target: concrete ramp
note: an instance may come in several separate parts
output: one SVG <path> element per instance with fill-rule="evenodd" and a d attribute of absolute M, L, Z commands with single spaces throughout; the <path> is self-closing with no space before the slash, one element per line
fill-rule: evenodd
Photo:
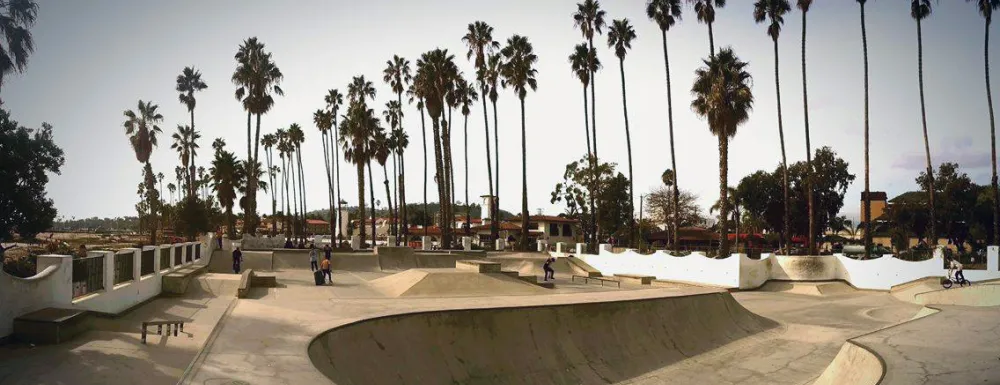
<path fill-rule="evenodd" d="M 870 351 L 852 342 L 846 342 L 834 360 L 812 385 L 877 385 L 882 377 L 884 369 L 879 357 Z"/>
<path fill-rule="evenodd" d="M 843 282 L 838 281 L 826 282 L 801 282 L 779 281 L 769 281 L 756 290 L 768 292 L 778 292 L 794 294 L 817 296 L 827 296 L 852 293 L 857 292 L 857 290 Z"/>
<path fill-rule="evenodd" d="M 396 315 L 359 321 L 330 330 L 315 338 L 307 350 L 312 363 L 333 382 L 338 384 L 461 383 L 494 384 L 602 384 L 625 381 L 778 326 L 775 322 L 747 311 L 728 293 L 707 294 L 626 301 L 528 307 L 439 311 Z"/>
<path fill-rule="evenodd" d="M 890 294 L 897 299 L 906 302 L 917 303 L 915 297 L 918 294 L 942 289 L 941 283 L 941 277 L 927 277 L 891 287 Z"/>
<path fill-rule="evenodd" d="M 544 274 L 543 266 L 546 259 L 550 258 L 547 254 L 535 253 L 515 253 L 487 258 L 491 261 L 500 262 L 503 270 L 510 271 L 516 271 L 522 275 L 543 276 Z M 555 262 L 551 265 L 554 270 L 557 277 L 562 277 L 567 278 L 571 275 L 586 276 L 590 276 L 589 272 L 569 262 L 567 258 L 556 258 Z"/>
<path fill-rule="evenodd" d="M 919 293 L 914 296 L 914 302 L 927 305 L 950 305 L 973 306 L 1000 306 L 1000 284 L 973 284 L 972 286 L 962 287 L 954 286 L 950 289 L 942 289 Z"/>
<path fill-rule="evenodd" d="M 271 251 L 241 251 L 243 256 L 242 269 L 250 269 L 266 271 L 272 270 L 272 264 Z M 233 266 L 232 253 L 221 250 L 214 251 L 210 262 L 208 266 L 208 272 L 213 273 L 235 274 L 233 270 Z"/>
<path fill-rule="evenodd" d="M 370 286 L 389 297 L 445 297 L 478 296 L 526 295 L 543 294 L 548 293 L 545 289 L 527 282 L 502 274 L 481 273 L 451 269 L 408 269 L 408 270 L 368 282 Z"/>

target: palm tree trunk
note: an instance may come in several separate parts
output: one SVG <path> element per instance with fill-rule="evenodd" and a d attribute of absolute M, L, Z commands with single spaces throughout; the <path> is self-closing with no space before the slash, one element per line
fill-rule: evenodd
<path fill-rule="evenodd" d="M 713 56 L 715 52 L 714 47 L 714 40 L 713 23 L 708 23 L 709 40 L 710 44 L 710 55 Z"/>
<path fill-rule="evenodd" d="M 292 188 L 292 201 L 294 208 L 294 215 L 291 223 L 295 239 L 299 239 L 301 236 L 301 223 L 299 219 L 299 210 L 300 206 L 298 201 L 299 193 L 297 189 L 299 186 L 297 182 L 298 175 L 296 169 L 296 163 L 293 159 L 294 151 L 289 154 L 289 162 L 291 174 L 290 177 Z"/>
<path fill-rule="evenodd" d="M 589 103 L 587 93 L 589 82 L 585 82 L 583 85 L 584 119 L 585 127 L 585 133 L 587 148 L 587 157 L 589 163 L 591 160 L 592 150 L 590 140 Z M 594 214 L 591 210 L 589 217 L 581 211 L 581 217 L 582 221 L 581 225 L 584 230 L 584 242 L 590 243 L 590 238 L 594 237 L 592 230 Z M 590 206 L 592 210 L 595 205 L 593 194 L 589 194 Z M 588 163 L 591 167 L 594 165 Z"/>
<path fill-rule="evenodd" d="M 267 171 L 271 185 L 272 211 L 271 219 L 272 227 L 272 236 L 277 235 L 277 224 L 275 216 L 276 212 L 277 202 L 276 196 L 275 189 L 279 189 L 276 183 L 275 175 L 271 171 L 273 164 L 273 150 L 267 150 L 266 156 L 268 164 L 268 168 Z"/>
<path fill-rule="evenodd" d="M 432 123 L 434 146 L 436 174 L 435 179 L 438 187 L 440 220 L 439 227 L 442 233 L 441 242 L 442 249 L 450 247 L 450 235 L 447 231 L 447 204 L 448 198 L 447 189 L 447 177 L 445 168 L 442 157 L 441 126 L 446 123 L 444 118 L 438 119 L 432 117 Z"/>
<path fill-rule="evenodd" d="M 338 130 L 335 116 L 334 121 L 334 141 L 331 145 L 334 151 L 334 166 L 336 185 L 336 197 L 335 197 L 337 208 L 337 213 L 336 218 L 331 218 L 331 221 L 336 221 L 336 234 L 334 238 L 339 246 L 339 241 L 342 236 L 341 227 L 341 223 L 342 205 L 341 207 L 342 196 L 340 188 L 341 184 L 339 179 L 340 175 L 339 166 L 339 148 L 334 144 L 339 143 Z"/>
<path fill-rule="evenodd" d="M 864 121 L 864 161 L 865 165 L 864 178 L 864 189 L 863 198 L 864 202 L 863 219 L 865 224 L 864 243 L 864 259 L 871 259 L 870 250 L 872 245 L 871 232 L 871 214 L 870 179 L 869 146 L 869 74 L 868 57 L 864 2 L 860 3 L 861 17 L 861 26 L 863 46 L 864 68 L 864 84 L 865 98 Z"/>
<path fill-rule="evenodd" d="M 925 151 L 928 181 L 927 185 L 930 215 L 929 239 L 932 247 L 936 247 L 938 243 L 936 228 L 936 215 L 934 195 L 935 188 L 934 177 L 930 154 L 927 127 L 923 81 L 922 60 L 922 40 L 921 23 L 919 19 L 917 21 L 918 43 L 918 69 L 919 87 L 921 106 L 921 113 Z"/>
<path fill-rule="evenodd" d="M 526 136 L 525 113 L 525 104 L 524 97 L 520 96 L 521 115 L 522 151 L 522 195 L 521 230 L 521 247 L 522 251 L 528 251 L 528 229 L 529 223 L 528 204 L 527 195 L 528 197 L 527 182 L 526 149 Z"/>
<path fill-rule="evenodd" d="M 400 173 L 398 177 L 399 201 L 397 201 L 397 207 L 399 211 L 400 223 L 402 228 L 400 232 L 403 234 L 404 246 L 408 244 L 406 241 L 409 229 L 408 222 L 408 209 L 406 205 L 405 192 L 405 178 L 404 159 L 403 154 L 405 150 L 401 145 L 397 155 L 399 158 Z M 401 97 L 402 91 L 397 94 L 397 101 L 400 106 L 403 106 Z M 402 121 L 398 130 L 403 131 Z"/>
<path fill-rule="evenodd" d="M 808 212 L 809 228 L 808 243 L 809 241 L 808 251 L 810 255 L 816 255 L 816 237 L 817 233 L 815 217 L 814 198 L 814 172 L 811 162 L 811 149 L 809 129 L 809 115 L 807 91 L 806 60 L 806 38 L 807 14 L 804 10 L 802 13 L 802 62 L 803 84 L 803 99 L 804 117 L 805 137 L 807 153 L 807 170 Z"/>
<path fill-rule="evenodd" d="M 296 154 L 298 165 L 299 179 L 301 200 L 300 201 L 302 212 L 301 224 L 303 229 L 302 234 L 303 241 L 305 238 L 308 231 L 306 216 L 307 211 L 305 186 L 304 179 L 304 172 L 301 157 L 301 146 L 299 145 L 297 149 Z"/>
<path fill-rule="evenodd" d="M 190 114 L 191 126 L 190 124 L 192 134 L 191 141 L 191 147 L 189 151 L 190 162 L 191 184 L 192 187 L 190 192 L 190 196 L 195 196 L 194 184 L 195 166 L 194 141 L 195 124 L 194 121 L 194 109 L 189 110 Z"/>
<path fill-rule="evenodd" d="M 720 219 L 719 224 L 720 238 L 718 258 L 726 258 L 729 254 L 728 227 L 728 155 L 728 139 L 723 132 L 719 137 L 719 147 L 720 195 Z"/>
<path fill-rule="evenodd" d="M 392 181 L 393 185 L 392 192 L 393 200 L 395 205 L 393 213 L 394 218 L 393 221 L 393 234 L 398 236 L 394 246 L 398 246 L 398 238 L 401 219 L 400 216 L 400 206 L 398 198 L 398 190 L 400 186 L 398 182 L 399 174 L 398 175 L 397 162 L 398 155 L 394 151 L 391 155 L 392 161 L 393 177 Z"/>
<path fill-rule="evenodd" d="M 288 202 L 290 197 L 288 190 L 288 183 L 287 162 L 284 156 L 280 156 L 282 164 L 282 183 L 284 187 L 282 194 L 282 200 L 281 204 L 283 209 L 282 221 L 283 225 L 283 231 L 282 231 L 286 238 L 290 237 L 290 229 L 288 219 L 289 213 Z"/>
<path fill-rule="evenodd" d="M 672 196 L 673 206 L 677 208 L 679 199 L 679 190 L 677 184 L 677 172 L 673 128 L 672 105 L 672 97 L 669 58 L 667 44 L 666 30 L 661 29 L 667 86 L 668 110 L 668 119 L 670 143 L 671 152 L 672 182 L 673 187 Z M 672 210 L 672 234 L 671 239 L 672 243 L 672 247 L 676 250 L 678 246 L 678 230 L 679 216 L 676 210 Z"/>
<path fill-rule="evenodd" d="M 465 228 L 461 229 L 463 230 L 463 235 L 468 235 L 466 228 L 471 228 L 471 218 L 469 196 L 469 188 L 468 181 L 469 177 L 468 168 L 468 117 L 467 113 L 464 117 L 464 130 L 463 134 L 464 144 L 464 165 L 465 173 L 464 177 L 465 181 L 465 207 L 466 215 Z"/>
<path fill-rule="evenodd" d="M 356 164 L 358 185 L 358 210 L 359 232 L 361 247 L 363 248 L 366 240 L 365 219 L 365 192 L 364 183 L 365 179 L 364 172 L 364 162 L 359 159 Z M 372 208 L 373 212 L 374 208 Z"/>
<path fill-rule="evenodd" d="M 427 155 L 426 130 L 424 109 L 420 109 L 421 117 L 422 138 L 423 150 L 423 168 L 424 172 L 423 195 L 423 209 L 424 221 L 423 225 L 424 229 L 424 236 L 428 236 L 428 227 L 426 223 L 426 217 L 429 215 L 428 210 L 427 194 L 428 186 L 428 166 Z M 419 102 L 423 104 L 423 99 Z"/>
<path fill-rule="evenodd" d="M 636 247 L 636 239 L 634 205 L 634 194 L 633 171 L 631 145 L 629 124 L 627 108 L 626 89 L 624 66 L 624 58 L 619 59 L 622 90 L 622 95 L 626 137 L 628 156 L 629 178 L 629 203 L 628 207 L 630 215 L 629 230 L 629 243 L 632 247 Z"/>
<path fill-rule="evenodd" d="M 482 104 L 484 116 L 484 137 L 486 146 L 486 150 L 488 178 L 489 195 L 491 200 L 493 199 L 494 193 L 491 150 L 490 150 L 488 109 L 486 104 L 487 94 L 485 82 L 481 82 L 481 86 Z M 497 237 L 495 224 L 496 220 L 492 216 L 492 211 L 491 207 L 485 207 L 490 211 L 489 215 L 491 219 L 491 230 L 489 240 L 492 242 Z M 481 218 L 484 216 L 481 212 Z"/>
<path fill-rule="evenodd" d="M 391 198 L 390 185 L 387 170 L 386 164 L 383 164 L 384 182 L 385 190 L 387 198 L 388 204 L 389 213 L 393 213 L 394 211 Z M 395 221 L 395 218 L 390 214 L 390 220 Z M 390 246 L 387 242 L 386 246 Z M 393 228 L 390 226 L 390 230 Z"/>
<path fill-rule="evenodd" d="M 369 188 L 370 193 L 371 211 L 370 218 L 371 216 L 372 243 L 371 243 L 373 250 L 377 242 L 376 217 L 376 210 L 374 193 L 373 174 L 371 170 L 371 163 L 370 159 L 366 162 L 368 170 Z"/>
<path fill-rule="evenodd" d="M 455 236 L 454 231 L 454 206 L 455 202 L 454 195 L 454 179 L 453 160 L 451 144 L 452 122 L 452 109 L 449 108 L 447 125 L 442 131 L 443 160 L 445 165 L 446 181 L 445 187 L 447 196 L 447 216 L 443 218 L 442 222 L 447 224 L 446 227 L 450 235 L 447 247 L 450 249 Z"/>
<path fill-rule="evenodd" d="M 329 220 L 331 236 L 334 234 L 334 217 L 333 213 L 334 207 L 334 203 L 333 186 L 330 163 L 331 154 L 328 148 L 328 143 L 327 139 L 329 135 L 326 131 L 322 131 L 322 142 L 324 153 L 324 163 L 326 171 L 326 177 L 328 181 L 329 216 L 331 220 Z"/>
<path fill-rule="evenodd" d="M 226 213 L 228 232 L 230 239 L 235 238 L 235 220 L 233 216 L 232 210 L 232 206 L 226 206 Z"/>
<path fill-rule="evenodd" d="M 591 100 L 590 107 L 592 148 L 593 152 L 590 162 L 592 171 L 595 175 L 599 163 L 598 152 L 598 144 L 596 132 L 596 87 L 595 83 L 596 71 L 591 70 L 590 77 L 590 84 Z M 593 234 L 591 250 L 596 251 L 598 243 L 600 242 L 600 213 L 596 206 L 596 196 L 599 195 L 599 184 L 595 177 L 594 185 L 590 187 L 591 205 L 591 211 L 594 216 L 592 234 Z M 588 40 L 589 50 L 594 51 L 592 35 Z"/>
<path fill-rule="evenodd" d="M 987 96 L 990 116 L 991 136 L 991 151 L 992 177 L 991 182 L 993 193 L 993 236 L 992 241 L 994 245 L 1000 242 L 1000 189 L 998 189 L 997 162 L 995 126 L 995 121 L 990 84 L 989 65 L 989 29 L 991 20 L 986 18 L 984 43 L 985 73 Z"/>
<path fill-rule="evenodd" d="M 147 201 L 149 206 L 150 230 L 150 245 L 156 245 L 157 220 L 156 209 L 156 201 L 154 192 L 155 190 L 155 177 L 150 162 L 146 161 L 144 167 L 144 181 L 146 185 L 147 197 Z"/>
<path fill-rule="evenodd" d="M 787 160 L 784 142 L 783 127 L 780 90 L 778 50 L 777 38 L 774 38 L 775 72 L 776 94 L 778 118 L 779 138 L 781 147 L 782 159 L 782 168 L 783 180 L 782 184 L 783 190 L 783 205 L 784 209 L 783 216 L 783 226 L 784 230 L 782 233 L 783 242 L 786 254 L 790 252 L 790 239 L 791 235 L 789 200 L 789 186 Z"/>
<path fill-rule="evenodd" d="M 494 126 L 494 139 L 495 161 L 495 194 L 493 198 L 491 218 L 491 239 L 495 240 L 499 238 L 500 218 L 499 200 L 500 186 L 499 180 L 500 170 L 499 164 L 500 162 L 500 156 L 498 136 L 499 127 L 498 122 L 497 107 L 496 100 L 491 99 L 493 108 Z"/>

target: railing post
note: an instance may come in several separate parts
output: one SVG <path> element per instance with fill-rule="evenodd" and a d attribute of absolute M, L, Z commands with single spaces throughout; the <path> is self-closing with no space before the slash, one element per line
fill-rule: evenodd
<path fill-rule="evenodd" d="M 142 251 L 144 250 L 144 246 L 143 248 L 134 249 L 133 254 L 132 277 L 133 281 L 138 282 L 141 278 Z"/>
<path fill-rule="evenodd" d="M 111 292 L 115 285 L 115 279 L 114 275 L 115 267 L 116 253 L 111 251 L 105 251 L 104 264 L 103 263 L 104 275 L 104 290 L 107 292 Z"/>

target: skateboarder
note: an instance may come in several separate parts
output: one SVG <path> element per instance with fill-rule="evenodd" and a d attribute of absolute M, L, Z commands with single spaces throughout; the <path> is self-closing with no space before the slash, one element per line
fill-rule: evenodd
<path fill-rule="evenodd" d="M 241 250 L 238 245 L 234 250 L 232 254 L 233 262 L 233 269 L 235 274 L 240 274 L 241 268 L 241 263 L 243 259 Z"/>
<path fill-rule="evenodd" d="M 331 265 L 331 261 L 329 257 L 325 257 L 321 264 L 322 272 L 324 276 L 326 282 L 332 284 Z"/>
<path fill-rule="evenodd" d="M 545 263 L 543 264 L 544 276 L 544 280 L 546 281 L 550 278 L 554 280 L 554 269 L 550 265 L 554 262 L 554 258 L 548 258 L 550 259 L 546 259 Z"/>
<path fill-rule="evenodd" d="M 315 271 L 318 270 L 318 252 L 315 247 L 315 245 L 310 245 L 310 249 L 309 254 L 310 261 L 311 271 Z"/>

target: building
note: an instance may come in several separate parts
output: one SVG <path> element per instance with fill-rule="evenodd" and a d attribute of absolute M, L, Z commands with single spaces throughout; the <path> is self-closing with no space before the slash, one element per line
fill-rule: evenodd
<path fill-rule="evenodd" d="M 885 212 L 888 206 L 887 193 L 880 191 L 870 191 L 871 211 L 871 219 L 879 219 Z M 861 221 L 864 221 L 865 217 L 866 195 L 865 192 L 861 192 L 861 200 L 859 217 Z"/>
<path fill-rule="evenodd" d="M 923 191 L 911 191 L 903 193 L 889 200 L 886 193 L 872 191 L 871 197 L 872 239 L 872 244 L 892 249 L 893 243 L 889 231 L 891 227 L 891 221 L 890 216 L 895 205 L 908 204 L 925 205 L 927 201 L 927 193 Z M 859 224 L 858 238 L 862 238 L 865 227 L 863 223 L 864 219 L 864 192 L 862 192 L 861 210 Z M 908 247 L 912 248 L 922 244 L 921 239 L 911 236 L 908 241 Z M 950 245 L 947 238 L 938 237 L 936 244 L 954 249 L 954 245 Z"/>
<path fill-rule="evenodd" d="M 556 216 L 539 215 L 529 216 L 529 237 L 535 236 L 533 240 L 544 240 L 553 245 L 560 242 L 571 244 L 582 242 L 582 235 L 579 228 L 579 220 Z M 508 221 L 520 225 L 521 221 L 521 217 L 515 217 Z"/>

